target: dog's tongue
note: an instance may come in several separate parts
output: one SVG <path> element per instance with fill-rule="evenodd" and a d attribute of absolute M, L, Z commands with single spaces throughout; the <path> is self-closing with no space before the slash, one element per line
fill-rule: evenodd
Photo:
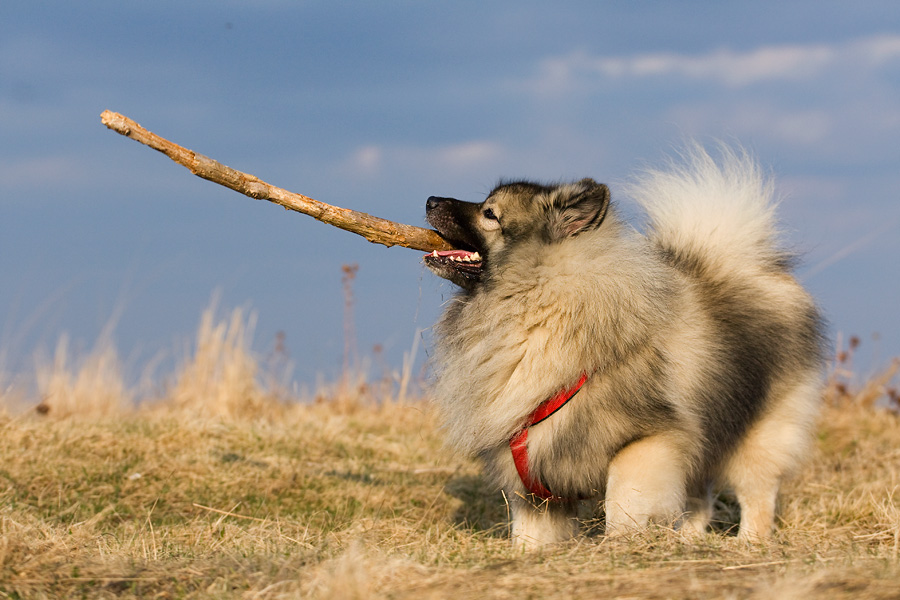
<path fill-rule="evenodd" d="M 457 256 L 461 258 L 463 257 L 472 255 L 474 253 L 464 250 L 453 249 L 455 250 L 439 251 L 434 249 L 430 254 L 435 257 L 452 257 Z"/>

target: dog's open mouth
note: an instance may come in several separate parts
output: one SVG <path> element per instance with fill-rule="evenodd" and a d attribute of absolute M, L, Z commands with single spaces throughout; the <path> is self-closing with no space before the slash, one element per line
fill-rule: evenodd
<path fill-rule="evenodd" d="M 434 251 L 429 254 L 424 255 L 424 262 L 436 275 L 449 280 L 464 288 L 470 288 L 480 281 L 483 265 L 483 259 L 478 251 L 458 250 Z"/>
<path fill-rule="evenodd" d="M 479 204 L 460 201 L 452 198 L 444 198 L 432 196 L 426 201 L 426 220 L 455 250 L 435 250 L 424 256 L 424 263 L 433 273 L 469 291 L 474 290 L 481 281 L 485 266 L 485 258 L 482 253 L 483 249 L 478 234 L 474 232 L 470 224 L 475 220 L 480 210 Z"/>
<path fill-rule="evenodd" d="M 424 260 L 429 267 L 436 268 L 451 268 L 458 271 L 466 273 L 475 274 L 479 273 L 482 267 L 482 256 L 476 251 L 460 250 L 438 251 L 436 250 L 431 253 L 424 256 Z"/>

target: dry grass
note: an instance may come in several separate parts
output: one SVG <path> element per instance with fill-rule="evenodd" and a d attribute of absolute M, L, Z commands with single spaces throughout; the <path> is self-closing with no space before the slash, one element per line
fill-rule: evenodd
<path fill-rule="evenodd" d="M 40 406 L 41 411 L 52 405 L 56 416 L 65 417 L 78 413 L 84 416 L 96 417 L 121 415 L 132 405 L 132 397 L 123 380 L 117 352 L 107 338 L 102 338 L 93 351 L 77 367 L 71 364 L 71 352 L 67 336 L 63 335 L 59 341 L 52 361 L 38 364 L 36 371 L 37 387 L 44 401 Z"/>
<path fill-rule="evenodd" d="M 110 350 L 99 350 L 73 367 L 65 345 L 39 376 L 43 411 L 0 412 L 0 597 L 283 598 L 534 598 L 545 597 L 716 598 L 898 598 L 900 592 L 900 420 L 892 410 L 891 372 L 864 385 L 851 385 L 846 377 L 849 355 L 839 364 L 831 383 L 816 452 L 806 469 L 785 487 L 776 541 L 761 547 L 749 547 L 726 535 L 710 535 L 700 543 L 689 543 L 668 529 L 614 542 L 591 532 L 575 542 L 525 556 L 507 545 L 503 498 L 485 486 L 475 464 L 444 452 L 432 413 L 425 402 L 397 401 L 398 387 L 352 379 L 311 403 L 287 403 L 259 386 L 259 365 L 247 350 L 252 321 L 238 311 L 222 323 L 205 315 L 193 351 L 166 397 L 133 409 Z M 724 500 L 718 517 L 733 524 L 733 506 Z"/>

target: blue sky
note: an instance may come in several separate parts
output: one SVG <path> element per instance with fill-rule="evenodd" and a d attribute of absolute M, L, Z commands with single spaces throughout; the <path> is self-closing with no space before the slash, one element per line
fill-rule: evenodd
<path fill-rule="evenodd" d="M 380 344 L 394 367 L 422 329 L 427 332 L 453 288 L 424 271 L 417 251 L 387 249 L 198 179 L 160 155 L 103 128 L 98 117 L 105 108 L 124 113 L 163 136 L 274 184 L 321 200 L 412 224 L 423 224 L 425 197 L 442 195 L 477 201 L 503 176 L 553 180 L 590 176 L 618 187 L 643 166 L 658 164 L 687 138 L 739 142 L 754 152 L 776 179 L 787 238 L 805 257 L 798 274 L 818 299 L 836 334 L 861 336 L 866 369 L 900 354 L 900 321 L 897 317 L 900 263 L 900 10 L 895 1 L 701 2 L 315 2 L 285 1 L 28 2 L 4 0 L 0 13 L 0 370 L 19 372 L 31 368 L 34 351 L 53 347 L 62 332 L 88 350 L 107 324 L 132 375 L 159 353 L 177 361 L 216 289 L 222 312 L 241 305 L 258 312 L 255 348 L 263 356 L 283 330 L 301 385 L 333 377 L 341 368 L 343 344 L 342 264 L 358 263 L 355 318 L 361 354 Z"/>

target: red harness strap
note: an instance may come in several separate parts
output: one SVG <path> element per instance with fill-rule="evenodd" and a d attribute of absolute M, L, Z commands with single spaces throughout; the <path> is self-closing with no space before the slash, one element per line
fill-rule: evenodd
<path fill-rule="evenodd" d="M 527 446 L 527 436 L 528 428 L 548 418 L 575 396 L 587 380 L 587 374 L 583 373 L 576 384 L 570 388 L 562 390 L 552 397 L 540 404 L 536 410 L 529 416 L 523 428 L 513 435 L 509 442 L 510 447 L 516 468 L 523 484 L 529 492 L 544 500 L 560 500 L 537 478 L 532 476 L 529 469 Z"/>

